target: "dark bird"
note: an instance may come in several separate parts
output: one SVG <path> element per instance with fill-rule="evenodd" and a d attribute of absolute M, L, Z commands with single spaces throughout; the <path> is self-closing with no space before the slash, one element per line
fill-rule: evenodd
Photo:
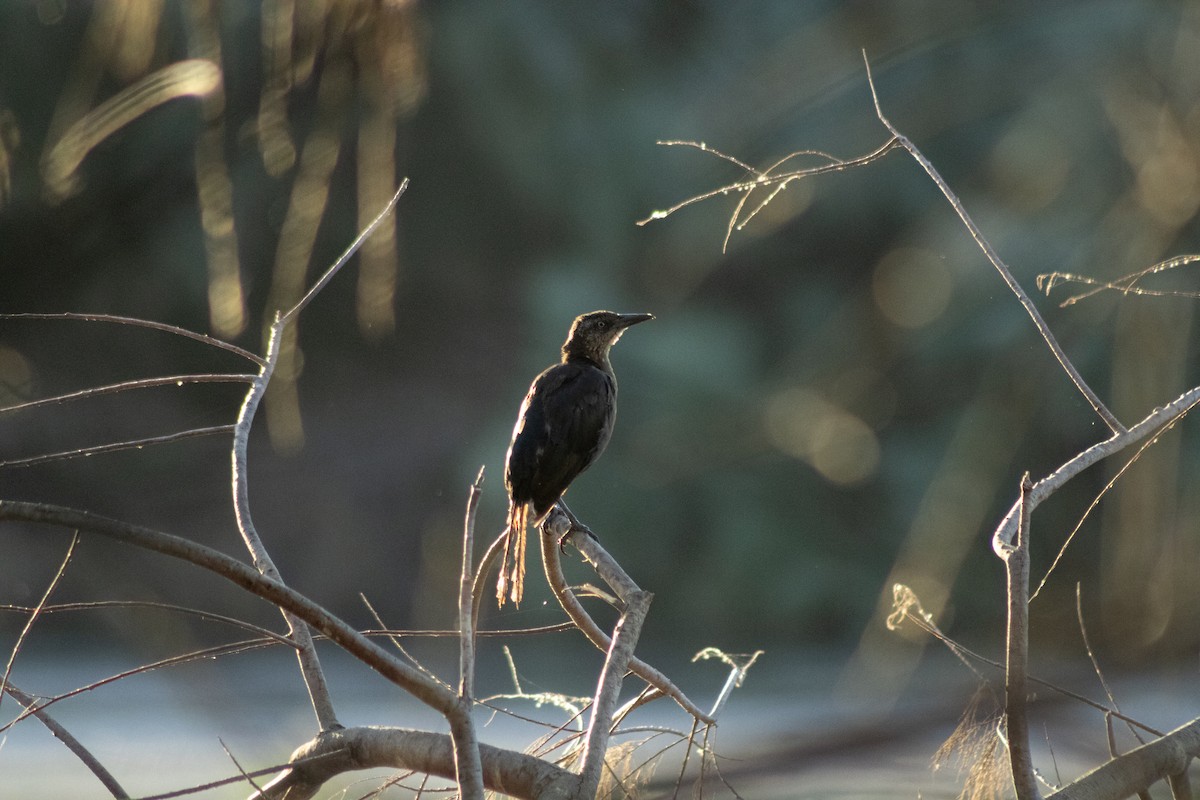
<path fill-rule="evenodd" d="M 527 525 L 539 526 L 574 479 L 599 457 L 611 438 L 616 411 L 617 383 L 608 352 L 628 327 L 654 318 L 652 314 L 620 314 L 609 311 L 595 311 L 576 317 L 561 351 L 561 361 L 536 376 L 520 408 L 506 460 L 505 484 L 510 498 L 503 560 L 497 587 L 497 599 L 502 606 L 507 595 L 518 605 L 523 595 Z"/>

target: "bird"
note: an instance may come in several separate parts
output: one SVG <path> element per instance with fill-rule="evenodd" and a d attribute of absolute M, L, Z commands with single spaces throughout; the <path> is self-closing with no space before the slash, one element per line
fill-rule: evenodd
<path fill-rule="evenodd" d="M 610 359 L 610 350 L 628 327 L 655 318 L 649 313 L 624 314 L 601 310 L 577 316 L 561 349 L 561 361 L 540 373 L 533 381 L 521 405 L 506 458 L 505 481 L 509 502 L 502 563 L 497 584 L 497 603 L 502 606 L 507 596 L 518 606 L 523 596 L 527 526 L 540 526 L 575 478 L 595 462 L 611 439 L 616 412 L 617 383 Z"/>

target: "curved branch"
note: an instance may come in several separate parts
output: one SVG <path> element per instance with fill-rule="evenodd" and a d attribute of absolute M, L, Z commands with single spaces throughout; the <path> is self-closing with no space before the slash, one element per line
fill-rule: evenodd
<path fill-rule="evenodd" d="M 262 800 L 285 797 L 289 800 L 305 800 L 314 796 L 327 781 L 345 772 L 382 767 L 406 769 L 451 779 L 455 778 L 455 760 L 451 738 L 447 734 L 388 727 L 356 727 L 323 733 L 296 750 L 290 759 L 294 762 L 304 760 L 304 764 L 296 764 L 251 797 Z M 481 744 L 480 749 L 485 789 L 529 800 L 563 800 L 574 795 L 579 778 L 568 771 L 530 755 Z"/>
<path fill-rule="evenodd" d="M 457 703 L 457 695 L 401 660 L 307 597 L 284 585 L 265 576 L 246 564 L 216 550 L 180 537 L 86 512 L 54 505 L 0 500 L 0 520 L 42 523 L 96 534 L 185 561 L 210 571 L 257 596 L 297 616 L 388 680 L 406 690 L 419 700 L 444 715 Z"/>
<path fill-rule="evenodd" d="M 1098 462 L 1148 437 L 1164 426 L 1172 423 L 1200 403 L 1200 387 L 1193 387 L 1167 405 L 1157 408 L 1134 426 L 1088 448 L 1067 461 L 1052 473 L 1034 484 L 1026 499 L 1030 512 L 1079 473 Z M 999 524 L 993 535 L 993 548 L 999 555 L 1004 548 L 1012 545 L 1017 531 L 1020 505 L 1018 500 Z"/>
<path fill-rule="evenodd" d="M 266 577 L 278 583 L 283 583 L 281 575 L 258 534 L 251 518 L 248 489 L 248 449 L 249 435 L 256 411 L 265 392 L 278 360 L 280 335 L 284 327 L 283 319 L 277 316 L 271 327 L 266 356 L 260 373 L 252 383 L 240 409 L 233 433 L 232 458 L 232 486 L 235 517 L 238 529 L 257 569 Z M 286 610 L 281 609 L 289 630 L 289 635 L 297 644 L 297 655 L 302 676 L 321 731 L 341 727 L 336 717 L 327 683 L 316 652 L 311 633 L 304 624 Z"/>
<path fill-rule="evenodd" d="M 563 529 L 572 543 L 605 581 L 624 599 L 640 589 L 593 537 L 585 534 L 579 535 L 567 516 L 556 506 L 547 519 L 540 537 L 544 565 L 548 581 L 563 609 L 584 635 L 601 651 L 607 652 L 611 646 L 611 639 L 590 616 L 567 585 L 562 569 L 558 543 L 564 538 Z M 646 682 L 674 700 L 687 712 L 705 724 L 712 724 L 714 720 L 685 695 L 667 676 L 634 655 L 629 661 L 628 669 Z"/>

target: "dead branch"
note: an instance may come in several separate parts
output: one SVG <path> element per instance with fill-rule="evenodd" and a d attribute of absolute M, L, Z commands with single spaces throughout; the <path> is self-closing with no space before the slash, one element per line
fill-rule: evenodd
<path fill-rule="evenodd" d="M 1024 308 L 1055 358 L 1077 388 L 1084 396 L 1097 414 L 1114 433 L 1124 432 L 1125 428 L 1085 381 L 1054 336 L 1035 305 L 967 212 L 961 201 L 933 165 L 909 139 L 899 132 L 883 113 L 871 72 L 869 61 L 864 50 L 863 57 L 876 115 L 880 122 L 904 149 L 918 162 L 941 191 L 969 232 L 977 245 Z"/>
<path fill-rule="evenodd" d="M 1184 775 L 1192 758 L 1200 757 L 1200 718 L 1197 718 L 1153 741 L 1105 763 L 1060 790 L 1047 796 L 1044 800 L 1116 800 L 1130 796 L 1160 780 Z M 1177 777 L 1174 782 L 1178 784 L 1186 778 Z"/>
<path fill-rule="evenodd" d="M 332 279 L 390 214 L 409 184 L 406 178 L 385 207 L 295 305 L 277 316 L 270 329 L 266 353 L 259 376 L 253 381 L 240 410 L 234 432 L 232 452 L 232 483 L 235 515 L 240 533 L 257 569 L 265 576 L 278 583 L 283 581 L 252 521 L 249 502 L 247 456 L 250 429 L 257 409 L 273 373 L 279 357 L 281 338 L 287 325 Z M 321 731 L 340 728 L 326 680 L 310 633 L 300 620 L 283 610 L 291 638 L 296 642 L 299 665 Z"/>
<path fill-rule="evenodd" d="M 384 677 L 443 715 L 457 702 L 457 694 L 401 660 L 307 597 L 263 575 L 257 570 L 223 553 L 183 538 L 83 511 L 45 504 L 0 500 L 0 520 L 42 523 L 66 529 L 95 534 L 185 561 L 214 573 L 274 605 L 295 615 Z"/>
<path fill-rule="evenodd" d="M 291 757 L 292 766 L 253 797 L 265 800 L 285 797 L 289 800 L 305 800 L 314 796 L 328 780 L 349 771 L 385 767 L 411 770 L 449 779 L 456 776 L 455 758 L 450 735 L 399 728 L 371 727 L 354 727 L 320 734 L 294 751 Z M 486 789 L 529 800 L 564 800 L 577 797 L 578 776 L 534 756 L 479 744 L 483 781 Z"/>
<path fill-rule="evenodd" d="M 591 709 L 591 715 L 584 745 L 584 756 L 580 774 L 580 796 L 589 798 L 595 796 L 601 776 L 621 686 L 653 597 L 650 592 L 630 591 L 625 599 L 625 609 L 615 627 L 610 648 L 604 663 Z"/>
<path fill-rule="evenodd" d="M 36 699 L 9 683 L 3 689 L 26 709 L 27 713 L 36 718 L 80 760 L 96 777 L 116 800 L 127 800 L 129 796 L 115 778 L 91 752 L 64 727 L 36 704 Z"/>
<path fill-rule="evenodd" d="M 567 538 L 623 600 L 640 589 L 593 536 L 578 532 L 566 514 L 556 506 L 543 525 L 541 539 L 543 562 L 550 585 L 565 612 L 585 636 L 600 650 L 608 652 L 611 647 L 611 639 L 590 616 L 567 585 L 562 569 L 558 543 Z M 629 662 L 629 669 L 640 678 L 677 702 L 684 710 L 705 724 L 712 724 L 714 720 L 685 695 L 673 682 L 657 669 L 635 657 Z"/>
<path fill-rule="evenodd" d="M 1031 481 L 1027 472 L 1022 478 L 1020 486 L 1020 520 L 1016 544 L 1000 555 L 1005 562 L 1008 592 L 1006 661 L 1005 666 L 1005 700 L 1006 738 L 1014 788 L 1018 800 L 1040 800 L 1031 755 L 1027 712 L 1026 679 L 1028 663 L 1028 643 L 1029 551 L 1030 511 L 1025 501 L 1031 487 Z"/>
<path fill-rule="evenodd" d="M 1166 405 L 1155 409 L 1136 425 L 1086 449 L 1070 459 L 1049 475 L 1034 484 L 1026 500 L 1032 510 L 1082 471 L 1102 460 L 1152 435 L 1160 428 L 1171 423 L 1185 414 L 1200 401 L 1200 387 L 1193 387 Z M 999 553 L 1001 548 L 1011 544 L 1016 534 L 1018 513 L 1020 504 L 1018 500 L 1001 521 L 993 535 L 993 549 Z"/>

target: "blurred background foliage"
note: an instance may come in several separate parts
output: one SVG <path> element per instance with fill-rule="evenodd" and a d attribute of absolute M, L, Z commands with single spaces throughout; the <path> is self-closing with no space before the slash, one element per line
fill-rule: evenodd
<path fill-rule="evenodd" d="M 657 594 L 645 641 L 680 658 L 702 646 L 840 652 L 847 688 L 899 689 L 926 645 L 883 628 L 894 582 L 911 584 L 945 629 L 994 654 L 1002 642 L 1003 576 L 988 539 L 1028 469 L 1036 479 L 1107 434 L 918 164 L 898 153 L 865 168 L 794 184 L 721 251 L 733 197 L 719 197 L 639 228 L 638 219 L 745 175 L 725 161 L 655 141 L 692 138 L 760 167 L 804 147 L 852 158 L 882 144 L 859 51 L 868 52 L 886 113 L 938 167 L 1030 293 L 1037 273 L 1060 269 L 1109 279 L 1197 247 L 1200 194 L 1200 6 L 1168 3 L 505 2 L 42 2 L 0 4 L 0 311 L 118 313 L 181 325 L 263 352 L 263 326 L 342 250 L 406 175 L 412 182 L 395 219 L 304 314 L 277 373 L 251 449 L 251 496 L 258 526 L 288 580 L 362 626 L 374 624 L 357 597 L 362 591 L 392 626 L 450 627 L 462 510 L 474 472 L 487 465 L 481 536 L 501 528 L 503 457 L 517 408 L 533 374 L 553 361 L 573 316 L 597 308 L 656 313 L 615 349 L 622 410 L 610 451 L 569 493 L 572 506 L 642 586 Z M 1091 633 L 1109 658 L 1127 664 L 1192 653 L 1200 642 L 1195 432 L 1185 423 L 1149 450 L 1093 514 L 1033 610 L 1034 638 L 1077 658 L 1074 592 L 1080 580 Z M 240 552 L 228 497 L 228 442 L 223 436 L 0 471 L 1 496 L 79 506 Z M 1193 384 L 1193 298 L 1096 298 L 1062 309 L 1064 295 L 1036 300 L 1081 371 L 1127 425 Z M 106 323 L 0 319 L 0 396 L 6 404 L 153 374 L 255 371 L 230 354 L 160 333 Z M 0 460 L 233 422 L 242 386 L 173 386 L 0 416 Z M 57 599 L 146 598 L 193 604 L 276 623 L 270 611 L 185 568 L 86 538 Z M 64 540 L 34 531 L 4 534 L 3 602 L 34 603 L 59 559 Z M 1035 574 L 1044 569 L 1091 499 L 1115 473 L 1116 464 L 1091 470 L 1035 515 Z M 175 619 L 138 622 L 107 611 L 113 637 L 133 647 L 207 635 Z M 209 59 L 224 79 L 208 93 L 202 68 L 150 98 L 129 88 L 186 59 Z M 556 619 L 533 584 L 524 606 L 492 615 L 488 625 L 536 625 Z M 53 181 L 67 133 L 86 131 L 67 187 Z M 127 124 L 104 132 L 96 108 L 132 96 Z M 1183 270 L 1174 286 L 1194 290 L 1199 279 Z"/>

